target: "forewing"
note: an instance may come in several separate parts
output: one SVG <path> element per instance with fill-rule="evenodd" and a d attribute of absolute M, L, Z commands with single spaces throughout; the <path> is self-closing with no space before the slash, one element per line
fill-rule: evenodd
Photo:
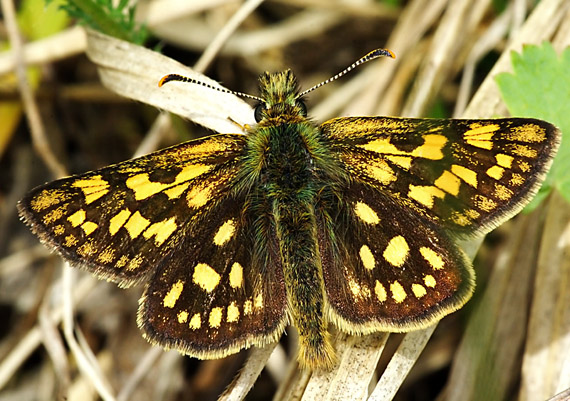
<path fill-rule="evenodd" d="M 320 248 L 326 292 L 329 306 L 328 317 L 342 331 L 361 334 L 379 331 L 408 331 L 424 328 L 434 323 L 446 315 L 460 308 L 470 297 L 474 288 L 474 275 L 472 267 L 463 252 L 439 229 L 432 223 L 406 210 L 388 194 L 365 184 L 353 184 L 342 192 L 340 197 L 321 202 L 317 217 Z"/>
<path fill-rule="evenodd" d="M 330 139 L 331 149 L 342 162 L 353 180 L 381 188 L 403 209 L 408 209 L 459 234 L 469 234 L 488 231 L 520 210 L 538 188 L 557 149 L 560 139 L 560 133 L 553 125 L 540 120 L 519 118 L 487 120 L 459 120 L 413 119 L 375 117 L 353 117 L 333 119 L 322 124 L 321 128 Z"/>
<path fill-rule="evenodd" d="M 153 153 L 149 155 L 84 174 L 53 181 L 32 190 L 18 205 L 20 214 L 42 241 L 58 252 L 72 264 L 83 268 L 102 278 L 116 282 L 125 287 L 148 277 L 162 259 L 169 257 L 179 245 L 185 232 L 195 216 L 229 193 L 228 184 L 236 174 L 238 157 L 243 150 L 244 140 L 242 135 L 219 135 L 192 141 Z"/>
<path fill-rule="evenodd" d="M 236 200 L 228 198 L 204 214 L 196 217 L 192 230 L 185 233 L 177 251 L 161 263 L 147 286 L 139 309 L 138 322 L 149 340 L 164 347 L 177 349 L 185 354 L 202 359 L 220 358 L 253 345 L 264 345 L 278 340 L 287 322 L 285 289 L 283 281 L 283 274 L 274 235 L 264 238 L 266 257 L 258 260 L 253 250 L 260 246 L 252 229 L 252 217 L 245 213 L 243 199 Z"/>

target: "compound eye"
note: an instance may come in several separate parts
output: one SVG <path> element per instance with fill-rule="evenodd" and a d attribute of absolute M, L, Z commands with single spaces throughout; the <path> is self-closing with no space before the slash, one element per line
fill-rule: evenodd
<path fill-rule="evenodd" d="M 255 121 L 259 123 L 262 119 L 263 120 L 265 113 L 267 109 L 265 104 L 264 103 L 260 103 L 255 107 L 254 114 Z"/>
<path fill-rule="evenodd" d="M 301 100 L 296 100 L 296 106 L 300 108 L 301 112 L 301 115 L 305 117 L 307 116 L 307 108 L 305 103 Z"/>

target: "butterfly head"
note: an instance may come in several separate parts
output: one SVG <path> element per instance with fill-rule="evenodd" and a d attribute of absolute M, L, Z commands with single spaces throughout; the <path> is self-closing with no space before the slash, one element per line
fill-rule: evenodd
<path fill-rule="evenodd" d="M 258 123 L 267 118 L 273 118 L 281 116 L 301 116 L 305 117 L 307 113 L 306 107 L 302 99 L 298 95 L 298 86 L 296 77 L 291 70 L 277 73 L 265 73 L 260 76 L 259 81 L 261 100 L 255 108 L 255 118 Z"/>

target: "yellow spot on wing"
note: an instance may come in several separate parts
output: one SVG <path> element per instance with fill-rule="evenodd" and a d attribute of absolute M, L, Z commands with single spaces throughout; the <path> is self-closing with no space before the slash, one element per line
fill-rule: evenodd
<path fill-rule="evenodd" d="M 496 154 L 495 157 L 498 165 L 507 168 L 511 168 L 514 157 L 509 155 L 503 154 Z"/>
<path fill-rule="evenodd" d="M 91 241 L 83 243 L 77 250 L 77 253 L 83 257 L 87 257 L 94 256 L 96 252 L 96 247 L 93 243 L 92 241 Z"/>
<path fill-rule="evenodd" d="M 451 172 L 460 178 L 466 183 L 476 189 L 478 184 L 477 179 L 477 173 L 470 169 L 460 165 L 451 165 Z"/>
<path fill-rule="evenodd" d="M 189 186 L 191 184 L 188 182 L 181 184 L 168 189 L 164 190 L 164 192 L 168 197 L 170 199 L 176 199 L 180 197 Z"/>
<path fill-rule="evenodd" d="M 498 124 L 487 124 L 483 125 L 479 123 L 474 123 L 470 125 L 471 129 L 465 132 L 464 135 L 465 138 L 474 139 L 488 140 L 492 139 L 493 134 L 500 128 Z"/>
<path fill-rule="evenodd" d="M 156 245 L 161 245 L 165 241 L 174 233 L 177 228 L 176 217 L 171 217 L 170 219 L 166 219 L 160 222 L 151 225 L 144 231 L 143 236 L 148 239 L 155 235 L 155 241 Z"/>
<path fill-rule="evenodd" d="M 425 247 L 421 247 L 420 252 L 424 259 L 429 263 L 432 268 L 436 270 L 441 269 L 444 267 L 444 262 L 441 256 L 433 250 L 431 248 Z"/>
<path fill-rule="evenodd" d="M 424 282 L 426 286 L 431 288 L 435 287 L 436 283 L 436 282 L 435 278 L 431 275 L 426 275 L 424 278 Z"/>
<path fill-rule="evenodd" d="M 490 177 L 495 179 L 496 180 L 500 180 L 502 177 L 504 173 L 504 168 L 501 167 L 497 165 L 495 165 L 486 170 L 486 174 Z"/>
<path fill-rule="evenodd" d="M 537 151 L 534 149 L 528 146 L 519 144 L 510 144 L 510 149 L 512 153 L 519 156 L 529 158 L 533 158 L 531 159 L 537 158 Z"/>
<path fill-rule="evenodd" d="M 495 132 L 499 130 L 500 126 L 496 124 L 488 124 L 482 125 L 479 123 L 472 123 L 469 130 L 464 133 L 464 138 L 466 142 L 470 145 L 484 149 L 489 150 L 493 148 L 493 141 L 492 139 Z"/>
<path fill-rule="evenodd" d="M 376 279 L 375 289 L 375 293 L 379 301 L 382 302 L 386 301 L 387 297 L 387 294 L 385 289 L 383 285 L 377 280 Z"/>
<path fill-rule="evenodd" d="M 257 310 L 258 309 L 263 307 L 263 295 L 264 294 L 260 293 L 255 297 L 254 302 L 254 306 Z"/>
<path fill-rule="evenodd" d="M 128 220 L 124 225 L 125 228 L 128 232 L 131 239 L 137 238 L 146 228 L 150 224 L 150 220 L 144 218 L 137 210 Z"/>
<path fill-rule="evenodd" d="M 228 144 L 225 143 L 218 140 L 209 140 L 211 141 L 204 142 L 198 145 L 195 145 L 188 149 L 190 156 L 194 156 L 198 154 L 204 154 L 209 155 L 213 153 L 218 153 L 224 151 L 228 149 Z"/>
<path fill-rule="evenodd" d="M 87 236 L 88 236 L 99 227 L 98 226 L 96 223 L 88 221 L 82 224 L 81 227 Z"/>
<path fill-rule="evenodd" d="M 209 171 L 213 167 L 207 165 L 197 164 L 193 165 L 185 166 L 182 170 L 177 176 L 174 182 L 173 186 L 183 182 L 189 181 Z"/>
<path fill-rule="evenodd" d="M 509 185 L 514 186 L 519 186 L 523 184 L 525 180 L 521 175 L 517 173 L 513 173 L 509 182 Z"/>
<path fill-rule="evenodd" d="M 182 324 L 187 322 L 188 317 L 189 315 L 187 311 L 182 311 L 177 314 L 178 322 Z"/>
<path fill-rule="evenodd" d="M 472 223 L 469 217 L 459 212 L 455 211 L 452 214 L 451 218 L 454 223 L 461 226 L 467 226 Z"/>
<path fill-rule="evenodd" d="M 65 204 L 45 214 L 42 219 L 44 223 L 44 224 L 48 225 L 62 218 L 66 213 L 68 204 Z"/>
<path fill-rule="evenodd" d="M 142 173 L 130 177 L 126 180 L 126 184 L 128 188 L 132 189 L 135 195 L 135 200 L 142 200 L 147 198 L 169 187 L 169 185 L 158 182 L 151 182 L 149 178 L 149 173 Z"/>
<path fill-rule="evenodd" d="M 248 315 L 251 314 L 252 310 L 252 301 L 250 300 L 246 300 L 244 304 L 244 315 Z"/>
<path fill-rule="evenodd" d="M 67 236 L 66 236 L 63 244 L 66 248 L 67 247 L 75 246 L 78 242 L 77 238 L 73 235 L 71 234 Z"/>
<path fill-rule="evenodd" d="M 546 133 L 545 129 L 535 124 L 529 124 L 525 124 L 518 127 L 514 127 L 510 132 L 506 134 L 506 138 L 512 141 L 516 141 L 532 143 L 537 143 L 544 142 L 546 138 Z"/>
<path fill-rule="evenodd" d="M 235 262 L 232 266 L 229 274 L 230 286 L 233 288 L 237 288 L 242 286 L 243 284 L 243 268 L 239 263 Z"/>
<path fill-rule="evenodd" d="M 447 142 L 446 136 L 435 134 L 424 135 L 424 144 L 421 145 L 409 152 L 401 150 L 391 143 L 389 138 L 379 138 L 360 146 L 365 149 L 371 151 L 381 154 L 385 157 L 390 156 L 407 156 L 424 158 L 432 160 L 439 160 L 443 158 L 443 154 L 442 150 Z"/>
<path fill-rule="evenodd" d="M 364 285 L 361 285 L 354 280 L 355 279 L 350 278 L 349 281 L 349 287 L 355 299 L 366 299 L 370 297 L 370 289 Z"/>
<path fill-rule="evenodd" d="M 445 170 L 439 178 L 435 180 L 434 184 L 439 188 L 455 196 L 459 194 L 460 185 L 460 181 L 458 177 L 450 172 Z"/>
<path fill-rule="evenodd" d="M 189 328 L 193 330 L 196 330 L 200 328 L 201 326 L 201 317 L 199 313 L 197 313 L 193 315 L 189 323 Z"/>
<path fill-rule="evenodd" d="M 163 303 L 164 307 L 173 308 L 175 305 L 183 289 L 184 285 L 184 283 L 180 280 L 179 280 L 175 283 L 174 283 L 169 291 L 165 296 L 163 299 Z"/>
<path fill-rule="evenodd" d="M 72 184 L 73 187 L 76 187 L 81 189 L 85 197 L 86 204 L 89 204 L 103 196 L 109 192 L 109 186 L 108 182 L 103 179 L 101 175 L 97 175 L 89 178 L 76 180 Z"/>
<path fill-rule="evenodd" d="M 496 208 L 497 206 L 496 202 L 482 195 L 477 194 L 479 195 L 475 195 L 473 200 L 475 205 L 480 209 L 486 212 L 489 212 Z"/>
<path fill-rule="evenodd" d="M 387 185 L 396 180 L 398 180 L 394 172 L 388 165 L 385 161 L 381 160 L 371 164 L 367 164 L 365 168 L 368 175 L 382 184 Z"/>
<path fill-rule="evenodd" d="M 33 197 L 30 203 L 31 208 L 36 212 L 40 212 L 63 201 L 65 201 L 67 197 L 66 191 L 58 190 L 51 190 L 44 189 L 40 193 Z"/>
<path fill-rule="evenodd" d="M 409 247 L 404 237 L 402 236 L 394 236 L 389 242 L 385 250 L 383 254 L 384 259 L 394 266 L 401 267 L 405 262 L 408 256 L 409 251 Z"/>
<path fill-rule="evenodd" d="M 405 169 L 405 170 L 409 170 L 411 166 L 412 160 L 412 158 L 408 156 L 385 156 L 386 159 L 395 164 Z"/>
<path fill-rule="evenodd" d="M 118 213 L 110 219 L 109 227 L 109 231 L 111 235 L 115 235 L 118 231 L 125 223 L 132 213 L 127 209 L 123 209 Z"/>
<path fill-rule="evenodd" d="M 214 237 L 214 244 L 218 246 L 222 246 L 232 238 L 235 232 L 236 227 L 234 219 L 229 219 L 221 225 Z"/>
<path fill-rule="evenodd" d="M 356 214 L 363 222 L 374 225 L 379 223 L 380 220 L 376 212 L 369 206 L 365 202 L 358 201 L 355 206 L 354 210 Z"/>
<path fill-rule="evenodd" d="M 140 255 L 137 255 L 128 261 L 127 267 L 127 270 L 132 271 L 139 268 L 143 262 L 144 261 L 143 257 L 139 254 Z"/>
<path fill-rule="evenodd" d="M 194 269 L 193 278 L 193 282 L 209 293 L 213 291 L 220 282 L 220 275 L 212 268 L 208 265 L 204 263 L 198 263 Z"/>
<path fill-rule="evenodd" d="M 433 186 L 417 186 L 410 184 L 409 189 L 408 196 L 418 202 L 430 208 L 434 207 L 434 197 L 437 197 L 443 199 L 446 194 L 441 190 Z"/>
<path fill-rule="evenodd" d="M 477 219 L 480 217 L 480 213 L 477 211 L 473 209 L 469 209 L 465 210 L 465 215 L 469 217 L 471 219 Z"/>
<path fill-rule="evenodd" d="M 123 268 L 127 263 L 129 260 L 128 256 L 124 255 L 122 255 L 117 262 L 116 261 L 115 267 L 119 268 Z"/>
<path fill-rule="evenodd" d="M 209 320 L 209 326 L 213 328 L 219 328 L 222 320 L 222 315 L 223 309 L 220 307 L 215 307 L 210 311 Z"/>
<path fill-rule="evenodd" d="M 363 245 L 360 249 L 359 254 L 361 259 L 364 266 L 367 270 L 373 270 L 375 266 L 375 259 L 370 249 L 367 245 Z"/>
<path fill-rule="evenodd" d="M 178 186 L 197 177 L 202 174 L 210 170 L 211 166 L 198 164 L 185 166 L 177 175 L 175 179 L 172 183 L 163 183 L 150 181 L 149 173 L 141 173 L 128 178 L 126 182 L 127 187 L 134 191 L 136 201 L 137 200 L 142 200 L 158 193 Z M 174 198 L 180 195 L 185 189 L 180 188 L 170 191 L 167 195 L 170 197 Z"/>
<path fill-rule="evenodd" d="M 196 187 L 191 190 L 187 195 L 187 203 L 189 207 L 194 208 L 198 208 L 205 205 L 209 201 L 211 197 L 211 193 L 212 189 L 209 187 L 200 188 Z"/>
<path fill-rule="evenodd" d="M 528 162 L 524 161 L 518 161 L 517 166 L 518 164 L 519 169 L 524 172 L 529 172 L 531 168 L 531 166 Z"/>
<path fill-rule="evenodd" d="M 417 148 L 412 151 L 412 156 L 424 158 L 432 160 L 439 160 L 443 158 L 443 154 L 442 150 L 447 142 L 447 138 L 444 135 L 430 134 L 424 136 L 425 141 L 424 144 Z"/>
<path fill-rule="evenodd" d="M 235 302 L 233 302 L 228 306 L 227 313 L 227 321 L 231 323 L 232 322 L 237 322 L 239 319 L 239 308 L 237 307 Z"/>
<path fill-rule="evenodd" d="M 495 185 L 494 196 L 501 200 L 505 200 L 504 201 L 508 200 L 514 195 L 513 191 L 512 191 L 503 185 L 496 183 Z"/>
<path fill-rule="evenodd" d="M 115 256 L 115 249 L 110 246 L 100 253 L 98 257 L 98 261 L 105 264 L 109 264 L 110 263 L 114 260 Z"/>
<path fill-rule="evenodd" d="M 427 292 L 425 288 L 422 285 L 414 283 L 413 285 L 412 283 L 412 291 L 417 298 L 420 298 L 424 296 Z"/>
<path fill-rule="evenodd" d="M 85 221 L 86 215 L 85 211 L 83 210 L 79 210 L 67 218 L 67 219 L 71 224 L 74 228 L 80 225 Z"/>
<path fill-rule="evenodd" d="M 392 294 L 392 297 L 396 303 L 401 303 L 407 296 L 406 292 L 402 286 L 398 281 L 394 281 L 390 286 L 390 290 Z"/>

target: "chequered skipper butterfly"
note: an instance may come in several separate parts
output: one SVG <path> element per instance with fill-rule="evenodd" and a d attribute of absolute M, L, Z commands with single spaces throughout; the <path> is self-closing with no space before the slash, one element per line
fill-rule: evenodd
<path fill-rule="evenodd" d="M 402 332 L 424 328 L 461 307 L 470 297 L 475 286 L 472 265 L 453 240 L 488 231 L 519 211 L 540 185 L 559 144 L 559 131 L 548 122 L 525 118 L 482 120 L 421 119 L 378 117 L 334 118 L 316 127 L 308 118 L 302 96 L 319 85 L 299 94 L 295 75 L 287 71 L 260 76 L 260 98 L 255 113 L 257 125 L 245 128 L 247 134 L 222 134 L 195 140 L 98 170 L 50 182 L 31 191 L 18 205 L 21 215 L 41 240 L 73 264 L 124 287 L 143 282 L 146 286 L 139 308 L 138 323 L 150 341 L 198 358 L 219 358 L 248 347 L 277 341 L 288 323 L 299 329 L 299 362 L 310 368 L 331 368 L 335 357 L 328 328 L 332 324 L 345 333 L 364 334 L 382 331 Z M 327 82 L 369 59 L 392 55 L 389 51 L 376 49 Z M 176 75 L 168 75 L 161 82 L 192 81 Z"/>

